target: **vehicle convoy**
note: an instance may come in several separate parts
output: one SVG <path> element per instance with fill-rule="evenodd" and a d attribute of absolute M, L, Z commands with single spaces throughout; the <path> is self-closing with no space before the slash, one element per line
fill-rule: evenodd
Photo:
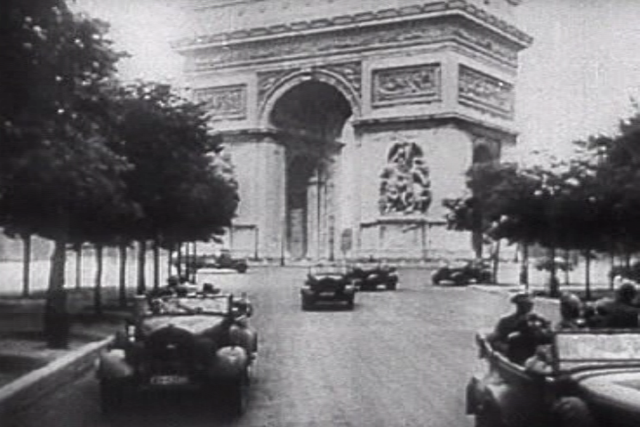
<path fill-rule="evenodd" d="M 347 273 L 346 268 L 333 265 L 318 265 L 311 268 L 308 273 L 304 284 L 300 290 L 301 298 L 301 306 L 303 310 L 308 310 L 314 307 L 316 303 L 324 301 L 337 302 L 344 302 L 347 308 L 354 309 L 356 289 L 353 281 Z"/>
<path fill-rule="evenodd" d="M 399 282 L 399 277 L 396 268 L 385 264 L 365 265 L 360 264 L 352 267 L 348 275 L 354 282 L 358 290 L 376 290 L 380 287 L 383 287 L 387 290 L 396 290 Z"/>
<path fill-rule="evenodd" d="M 579 330 L 563 330 L 555 333 L 550 347 L 548 368 L 541 370 L 511 362 L 501 353 L 493 349 L 484 335 L 479 334 L 477 340 L 481 357 L 487 361 L 488 372 L 473 377 L 467 387 L 467 413 L 475 416 L 476 427 L 636 427 L 640 425 L 640 330 L 583 329 Z"/>
<path fill-rule="evenodd" d="M 100 354 L 97 372 L 100 385 L 103 410 L 107 413 L 118 409 L 129 402 L 135 393 L 156 390 L 180 391 L 198 389 L 220 395 L 228 409 L 238 415 L 245 409 L 245 393 L 251 377 L 250 372 L 257 353 L 257 333 L 247 324 L 253 307 L 246 297 L 240 298 L 217 292 L 201 292 L 184 296 L 162 294 L 137 297 L 133 316 L 127 321 L 124 329 L 117 334 L 111 347 Z"/>
<path fill-rule="evenodd" d="M 432 275 L 432 281 L 433 285 L 450 284 L 457 286 L 462 286 L 474 283 L 493 283 L 493 275 L 487 262 L 483 260 L 467 260 L 456 264 L 443 266 L 436 270 Z"/>

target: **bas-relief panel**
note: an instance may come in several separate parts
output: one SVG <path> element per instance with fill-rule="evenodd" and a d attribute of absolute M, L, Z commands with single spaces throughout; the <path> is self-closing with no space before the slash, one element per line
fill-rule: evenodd
<path fill-rule="evenodd" d="M 381 215 L 406 214 L 422 214 L 426 213 L 432 201 L 431 184 L 429 176 L 429 170 L 425 163 L 422 149 L 414 142 L 405 141 L 395 143 L 388 152 L 387 163 L 381 174 L 379 207 Z"/>
<path fill-rule="evenodd" d="M 247 87 L 243 84 L 234 85 L 204 88 L 194 90 L 193 95 L 194 101 L 198 103 L 204 103 L 206 109 L 213 120 L 232 119 L 242 119 L 246 118 L 246 109 Z"/>
<path fill-rule="evenodd" d="M 487 113 L 504 117 L 509 118 L 513 117 L 514 99 L 514 94 L 513 85 L 469 67 L 460 64 L 459 71 L 459 93 L 458 97 L 460 103 Z"/>
<path fill-rule="evenodd" d="M 445 23 L 422 22 L 389 25 L 382 27 L 371 27 L 336 31 L 330 34 L 323 34 L 299 36 L 290 36 L 267 41 L 249 42 L 231 47 L 218 48 L 194 60 L 191 71 L 202 71 L 218 68 L 222 66 L 250 61 L 263 61 L 294 56 L 318 56 L 324 54 L 334 54 L 352 50 L 362 50 L 382 48 L 389 48 L 449 41 L 460 41 L 481 52 L 513 67 L 517 66 L 517 50 L 509 45 L 496 36 L 484 31 L 463 28 Z"/>
<path fill-rule="evenodd" d="M 432 102 L 440 100 L 441 94 L 441 68 L 440 64 L 424 64 L 410 66 L 380 69 L 374 70 L 372 76 L 372 106 L 376 107 L 409 103 Z"/>

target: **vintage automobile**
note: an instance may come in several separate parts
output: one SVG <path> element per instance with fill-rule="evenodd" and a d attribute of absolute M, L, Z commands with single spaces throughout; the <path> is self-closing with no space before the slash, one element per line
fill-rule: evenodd
<path fill-rule="evenodd" d="M 487 262 L 483 260 L 467 260 L 455 264 L 442 266 L 433 273 L 431 278 L 433 285 L 450 284 L 457 286 L 462 286 L 474 283 L 489 283 L 493 282 L 493 275 Z"/>
<path fill-rule="evenodd" d="M 204 269 L 226 269 L 235 270 L 239 273 L 245 273 L 248 269 L 248 263 L 246 259 L 233 257 L 229 251 L 223 251 L 218 255 L 186 255 L 181 258 L 181 262 L 188 276 Z M 171 261 L 176 268 L 178 265 L 178 259 L 175 258 Z"/>
<path fill-rule="evenodd" d="M 347 308 L 352 309 L 354 308 L 356 289 L 352 280 L 347 273 L 346 268 L 334 265 L 316 265 L 309 270 L 305 283 L 300 290 L 301 298 L 301 306 L 303 310 L 308 310 L 315 306 L 317 302 L 326 301 L 336 301 L 346 303 Z"/>
<path fill-rule="evenodd" d="M 494 350 L 482 334 L 477 337 L 481 357 L 487 361 L 488 371 L 481 375 L 473 377 L 467 387 L 467 413 L 475 416 L 476 426 L 511 427 L 634 427 L 640 425 L 640 330 L 622 330 L 586 329 L 556 332 L 548 349 L 549 360 L 541 365 L 533 358 L 534 363 L 525 366 L 513 363 L 498 351 Z"/>
<path fill-rule="evenodd" d="M 246 388 L 250 382 L 252 366 L 257 354 L 257 333 L 247 324 L 253 307 L 244 294 L 241 298 L 217 292 L 202 292 L 185 296 L 169 295 L 136 297 L 134 313 L 126 323 L 124 330 L 117 333 L 112 345 L 99 356 L 97 374 L 99 380 L 103 410 L 108 413 L 121 408 L 135 398 L 134 393 L 158 390 L 178 391 L 183 390 L 200 390 L 220 394 L 225 400 L 225 407 L 237 414 L 243 413 L 246 402 Z"/>
<path fill-rule="evenodd" d="M 383 287 L 387 290 L 396 290 L 399 281 L 399 277 L 396 268 L 386 264 L 378 263 L 380 264 L 366 265 L 361 264 L 352 266 L 348 274 L 351 279 L 353 279 L 358 290 L 368 291 L 369 290 L 376 290 L 380 287 Z"/>

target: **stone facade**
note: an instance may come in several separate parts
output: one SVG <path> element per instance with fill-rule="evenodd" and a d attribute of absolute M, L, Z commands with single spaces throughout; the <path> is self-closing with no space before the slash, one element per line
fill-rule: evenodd
<path fill-rule="evenodd" d="M 511 24 L 517 0 L 449 0 L 437 1 L 397 0 L 385 5 L 373 0 L 183 0 L 193 33 L 175 42 L 174 48 L 185 57 L 185 71 L 194 98 L 206 104 L 235 164 L 240 186 L 241 205 L 228 239 L 235 253 L 271 260 L 377 257 L 422 259 L 451 255 L 470 255 L 470 236 L 445 230 L 443 198 L 462 194 L 465 172 L 473 161 L 497 159 L 503 147 L 515 144 L 514 101 L 519 51 L 530 45 L 532 39 Z"/>

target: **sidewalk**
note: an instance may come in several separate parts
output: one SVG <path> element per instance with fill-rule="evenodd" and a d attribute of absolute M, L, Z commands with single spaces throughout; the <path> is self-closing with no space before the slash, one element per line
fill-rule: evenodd
<path fill-rule="evenodd" d="M 115 288 L 106 288 L 104 292 L 105 312 L 100 318 L 92 314 L 92 289 L 69 290 L 69 309 L 72 324 L 68 349 L 48 349 L 42 334 L 42 315 L 44 307 L 44 298 L 40 292 L 27 299 L 14 296 L 4 296 L 0 298 L 0 388 L 36 369 L 42 368 L 54 361 L 75 352 L 90 343 L 102 340 L 111 335 L 122 326 L 122 321 L 127 312 L 115 308 L 117 303 Z"/>

